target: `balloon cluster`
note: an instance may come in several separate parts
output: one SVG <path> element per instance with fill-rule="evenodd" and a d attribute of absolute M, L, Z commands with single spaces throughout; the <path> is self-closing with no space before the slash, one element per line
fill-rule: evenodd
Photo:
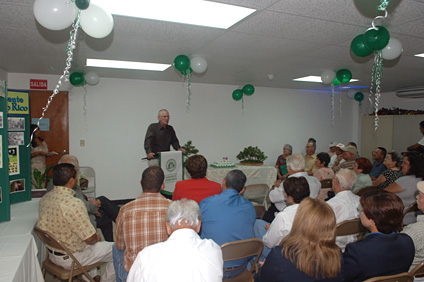
<path fill-rule="evenodd" d="M 83 30 L 90 36 L 96 38 L 103 38 L 109 35 L 112 31 L 114 23 L 112 15 L 101 7 L 87 0 L 75 0 L 75 3 L 67 0 L 35 0 L 33 8 L 34 15 L 39 24 L 48 29 L 53 30 L 61 30 L 70 27 L 81 9 L 80 23 Z"/>
<path fill-rule="evenodd" d="M 352 74 L 350 70 L 346 69 L 342 69 L 338 71 L 337 72 L 337 73 L 331 70 L 324 71 L 321 75 L 321 79 L 323 83 L 328 84 L 338 85 L 341 83 L 347 83 L 351 80 L 352 76 Z"/>
<path fill-rule="evenodd" d="M 353 39 L 351 43 L 351 47 L 352 53 L 359 57 L 366 57 L 370 55 L 375 51 L 382 51 L 382 58 L 387 60 L 391 60 L 395 59 L 400 56 L 403 51 L 403 48 L 401 43 L 398 39 L 390 37 L 390 33 L 385 27 L 381 26 L 376 26 L 367 30 L 365 34 L 361 34 L 357 36 Z"/>
<path fill-rule="evenodd" d="M 242 89 L 238 89 L 234 90 L 232 94 L 232 98 L 237 101 L 241 100 L 243 96 L 243 94 L 250 96 L 251 95 L 255 92 L 255 89 L 253 85 L 249 84 L 246 84 Z"/>
<path fill-rule="evenodd" d="M 192 73 L 193 71 L 197 73 L 202 73 L 206 71 L 207 67 L 207 61 L 203 57 L 195 56 L 190 59 L 188 56 L 184 55 L 178 55 L 174 60 L 174 66 L 180 73 L 184 75 L 188 75 Z"/>
<path fill-rule="evenodd" d="M 96 85 L 99 81 L 99 77 L 97 73 L 93 72 L 89 72 L 85 74 L 82 72 L 73 72 L 70 76 L 70 83 L 75 86 L 81 86 L 87 84 L 92 85 Z"/>

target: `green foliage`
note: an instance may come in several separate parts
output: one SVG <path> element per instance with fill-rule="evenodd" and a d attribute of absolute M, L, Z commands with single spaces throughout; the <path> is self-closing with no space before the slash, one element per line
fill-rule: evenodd
<path fill-rule="evenodd" d="M 37 169 L 34 169 L 33 174 L 33 178 L 32 182 L 34 185 L 36 189 L 40 189 L 44 188 L 43 185 L 46 181 L 50 181 L 52 179 L 51 177 L 47 175 L 48 171 L 55 165 L 51 165 L 47 166 L 43 174 Z"/>
<path fill-rule="evenodd" d="M 199 151 L 193 144 L 192 146 L 192 141 L 190 140 L 188 140 L 187 143 L 182 146 L 186 151 L 186 156 L 189 157 L 190 155 L 194 155 L 198 153 Z"/>
<path fill-rule="evenodd" d="M 264 152 L 263 152 L 256 146 L 254 147 L 250 146 L 245 148 L 235 157 L 238 159 L 243 162 L 258 163 L 262 162 L 267 159 L 267 156 L 265 156 Z"/>

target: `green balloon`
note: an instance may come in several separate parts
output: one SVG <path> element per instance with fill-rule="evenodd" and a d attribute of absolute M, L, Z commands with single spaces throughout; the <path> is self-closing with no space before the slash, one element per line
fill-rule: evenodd
<path fill-rule="evenodd" d="M 185 55 L 178 55 L 174 60 L 174 65 L 177 70 L 181 72 L 185 71 L 190 68 L 190 59 Z"/>
<path fill-rule="evenodd" d="M 232 98 L 237 101 L 241 100 L 243 96 L 243 91 L 239 89 L 235 90 L 234 90 L 232 94 Z"/>
<path fill-rule="evenodd" d="M 344 69 L 337 71 L 336 76 L 337 80 L 342 83 L 347 83 L 351 80 L 352 76 L 352 73 L 347 69 Z"/>
<path fill-rule="evenodd" d="M 84 84 L 85 84 L 84 74 L 81 72 L 73 72 L 70 76 L 70 83 L 75 86 L 80 86 Z"/>
<path fill-rule="evenodd" d="M 367 48 L 372 50 L 375 51 L 382 50 L 388 44 L 390 37 L 390 35 L 387 29 L 382 26 L 375 26 L 379 29 L 378 30 L 372 29 L 368 30 L 364 35 L 364 43 Z"/>
<path fill-rule="evenodd" d="M 244 86 L 242 91 L 243 91 L 244 94 L 248 95 L 252 95 L 254 93 L 255 89 L 253 85 L 249 84 L 248 84 Z"/>
<path fill-rule="evenodd" d="M 333 82 L 334 85 L 340 85 L 340 81 L 336 78 L 338 77 L 336 77 Z"/>
<path fill-rule="evenodd" d="M 373 51 L 367 48 L 364 43 L 364 34 L 360 34 L 353 39 L 351 43 L 351 49 L 354 54 L 359 57 L 365 57 L 370 55 Z"/>
<path fill-rule="evenodd" d="M 88 8 L 89 6 L 89 4 L 90 0 L 75 0 L 75 3 L 78 8 L 82 10 L 84 10 Z"/>
<path fill-rule="evenodd" d="M 364 98 L 364 94 L 362 92 L 358 92 L 354 95 L 354 99 L 359 102 L 363 100 Z"/>

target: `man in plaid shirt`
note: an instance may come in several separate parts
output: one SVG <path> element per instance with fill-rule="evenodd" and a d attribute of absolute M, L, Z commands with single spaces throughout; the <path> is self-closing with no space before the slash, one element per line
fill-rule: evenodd
<path fill-rule="evenodd" d="M 132 265 L 139 252 L 148 246 L 156 243 L 166 241 L 168 237 L 165 224 L 165 217 L 167 209 L 171 202 L 159 193 L 164 187 L 164 174 L 161 167 L 153 166 L 146 169 L 143 173 L 141 181 L 143 192 L 138 198 L 122 207 L 116 220 L 115 241 L 113 248 L 113 257 L 117 281 L 125 281 Z"/>

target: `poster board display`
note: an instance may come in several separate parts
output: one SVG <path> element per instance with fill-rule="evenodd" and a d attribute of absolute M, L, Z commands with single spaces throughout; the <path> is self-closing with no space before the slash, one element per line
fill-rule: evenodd
<path fill-rule="evenodd" d="M 10 221 L 10 212 L 9 181 L 9 177 L 8 154 L 8 136 L 7 113 L 7 104 L 6 97 L 0 94 L 0 222 L 6 221 Z M 0 80 L 0 89 L 6 89 L 6 82 Z"/>
<path fill-rule="evenodd" d="M 31 169 L 30 146 L 26 146 L 30 143 L 30 123 L 29 106 L 30 104 L 28 91 L 12 90 L 8 90 L 6 95 L 7 107 L 7 119 L 3 121 L 7 124 L 7 135 L 2 138 L 7 137 L 8 147 L 7 155 L 8 159 L 8 165 L 9 179 L 6 185 L 7 190 L 10 197 L 10 203 L 14 203 L 31 200 Z"/>
<path fill-rule="evenodd" d="M 165 181 L 164 179 L 165 186 L 163 191 L 161 191 L 166 193 L 164 194 L 172 195 L 175 189 L 175 185 L 177 181 L 183 180 L 183 168 L 184 170 L 183 161 L 183 156 L 181 151 L 171 151 L 169 152 L 159 152 L 159 165 L 164 172 L 165 176 Z"/>

